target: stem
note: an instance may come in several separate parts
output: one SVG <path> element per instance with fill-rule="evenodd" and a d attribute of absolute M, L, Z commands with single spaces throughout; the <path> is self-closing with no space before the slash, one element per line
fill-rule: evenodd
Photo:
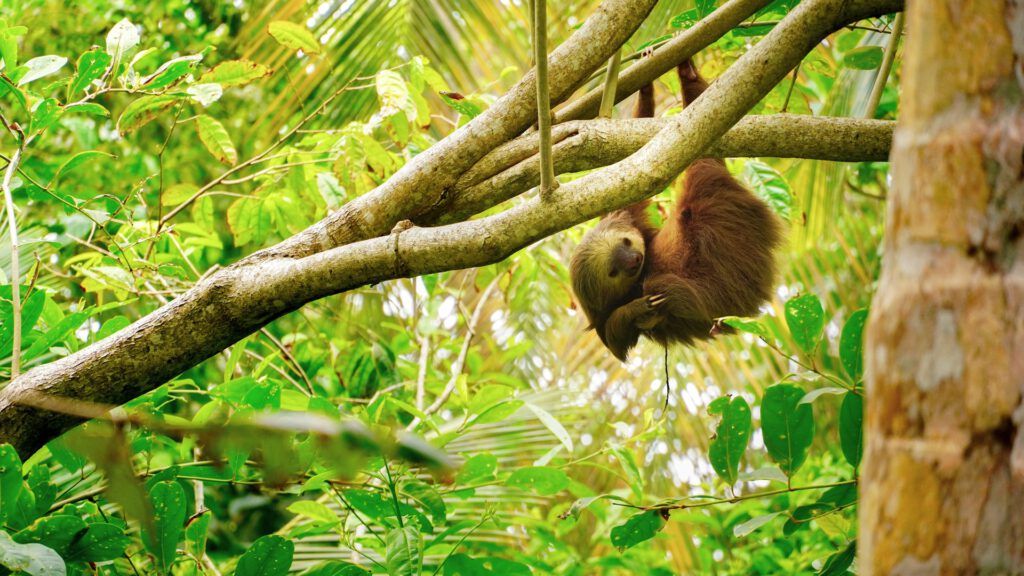
<path fill-rule="evenodd" d="M 878 106 L 888 77 L 890 73 L 898 46 L 904 23 L 904 13 L 901 12 L 896 15 L 888 45 L 871 93 L 868 106 L 864 116 L 866 118 L 874 118 Z"/>
<path fill-rule="evenodd" d="M 611 118 L 615 102 L 615 97 L 621 60 L 621 49 L 612 56 L 606 71 L 604 85 L 604 89 L 598 115 L 599 118 Z"/>
<path fill-rule="evenodd" d="M 13 334 L 11 370 L 10 377 L 12 381 L 19 375 L 20 369 L 21 337 L 22 330 L 20 280 L 19 243 L 13 198 L 10 187 L 11 180 L 18 167 L 23 154 L 24 144 L 21 143 L 6 168 L 2 183 L 2 189 L 6 206 L 8 224 L 11 246 L 11 286 L 13 313 Z"/>
<path fill-rule="evenodd" d="M 789 486 L 787 488 L 741 496 L 737 496 L 692 504 L 679 504 L 648 506 L 637 506 L 616 502 L 612 504 L 640 509 L 644 511 L 686 509 L 704 507 L 728 503 L 735 503 L 747 500 L 772 496 L 792 492 L 829 488 L 841 486 L 857 484 L 857 479 L 849 480 L 823 484 L 802 486 L 795 487 Z"/>
<path fill-rule="evenodd" d="M 551 145 L 551 121 L 550 98 L 548 84 L 548 75 L 546 17 L 546 0 L 534 0 L 534 54 L 536 63 L 538 127 L 540 138 L 540 163 L 541 168 L 540 191 L 542 197 L 559 187 L 554 175 Z"/>
<path fill-rule="evenodd" d="M 387 458 L 383 458 L 384 468 L 387 475 L 387 481 L 392 497 L 399 528 L 404 528 L 404 523 L 401 512 L 400 504 L 395 487 L 395 483 L 390 471 Z"/>

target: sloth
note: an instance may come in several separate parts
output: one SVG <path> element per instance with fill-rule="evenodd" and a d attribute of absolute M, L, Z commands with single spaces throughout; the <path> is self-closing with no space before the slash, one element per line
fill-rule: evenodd
<path fill-rule="evenodd" d="M 782 223 L 767 205 L 732 177 L 722 159 L 698 159 L 689 166 L 667 218 L 659 229 L 650 219 L 648 199 L 608 214 L 586 234 L 574 252 L 570 266 L 573 289 L 581 308 L 606 347 L 623 362 L 642 334 L 664 346 L 674 343 L 688 345 L 714 337 L 716 318 L 733 315 L 742 316 L 756 315 L 761 305 L 771 298 L 776 272 L 774 253 L 782 241 Z M 690 60 L 677 67 L 685 105 L 690 105 L 708 86 Z M 654 116 L 653 85 L 640 90 L 634 117 Z"/>

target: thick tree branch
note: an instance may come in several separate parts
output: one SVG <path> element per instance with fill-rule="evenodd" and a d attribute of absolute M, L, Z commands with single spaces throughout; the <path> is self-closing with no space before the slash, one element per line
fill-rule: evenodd
<path fill-rule="evenodd" d="M 701 155 L 705 157 L 759 157 L 798 158 L 849 162 L 887 160 L 895 122 L 778 114 L 767 116 L 747 116 Z M 456 184 L 454 198 L 444 211 L 429 212 L 424 220 L 448 223 L 460 221 L 514 197 L 538 184 L 539 180 L 535 154 L 538 147 L 536 134 L 528 134 L 499 147 L 485 157 Z M 556 172 L 560 174 L 595 169 L 618 162 L 637 151 L 669 123 L 669 119 L 622 119 L 566 122 L 556 128 L 566 134 L 553 149 Z M 494 176 L 477 182 L 477 168 Z"/>
<path fill-rule="evenodd" d="M 10 442 L 25 457 L 79 420 L 69 416 L 51 413 L 19 404 L 19 395 L 43 394 L 119 404 L 145 393 L 246 336 L 268 322 L 315 299 L 386 279 L 496 263 L 532 242 L 607 211 L 650 196 L 662 188 L 732 126 L 829 32 L 882 6 L 889 6 L 893 0 L 805 0 L 689 107 L 675 117 L 640 150 L 619 163 L 559 187 L 542 202 L 535 197 L 507 211 L 483 219 L 432 228 L 416 228 L 329 249 L 300 259 L 285 251 L 286 256 L 274 258 L 272 250 L 204 278 L 188 293 L 120 332 L 77 353 L 25 373 L 0 392 L 0 442 Z M 433 172 L 454 164 L 436 159 L 416 163 L 387 194 L 374 197 L 385 204 L 407 196 L 394 190 L 429 189 L 443 178 L 451 187 L 462 170 L 440 177 Z M 474 162 L 487 152 L 460 136 Z M 402 213 L 402 208 L 388 204 L 377 215 Z M 509 138 L 496 139 L 482 128 L 491 149 Z M 312 252 L 325 246 L 307 232 L 298 236 L 317 243 Z M 534 106 L 523 104 L 527 111 L 525 122 L 529 122 Z M 452 146 L 437 145 L 453 156 Z M 611 55 L 602 54 L 594 67 Z M 607 13 L 591 20 L 609 19 Z"/>
<path fill-rule="evenodd" d="M 301 257 L 350 242 L 386 234 L 400 220 L 411 219 L 417 214 L 444 200 L 457 178 L 491 149 L 519 135 L 537 120 L 536 74 L 531 70 L 506 94 L 483 113 L 448 137 L 412 159 L 386 182 L 371 192 L 355 199 L 310 228 L 259 254 L 261 258 L 278 256 Z M 573 35 L 550 54 L 548 61 L 548 85 L 552 104 L 562 101 L 597 68 L 605 63 L 636 30 L 654 6 L 657 0 L 605 0 Z"/>
<path fill-rule="evenodd" d="M 620 74 L 616 86 L 615 102 L 619 102 L 655 80 L 715 41 L 762 8 L 770 4 L 772 0 L 732 0 L 717 9 L 707 17 L 658 48 L 648 57 L 642 58 Z M 603 88 L 595 88 L 557 112 L 555 122 L 559 123 L 571 120 L 595 118 L 601 103 Z"/>

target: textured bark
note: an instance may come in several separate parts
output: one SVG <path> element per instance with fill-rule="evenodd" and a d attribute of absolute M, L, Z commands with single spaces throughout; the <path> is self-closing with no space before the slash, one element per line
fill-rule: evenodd
<path fill-rule="evenodd" d="M 849 162 L 860 161 L 884 161 L 888 159 L 894 126 L 891 121 L 817 117 L 787 114 L 746 117 L 703 153 L 702 157 L 764 157 L 812 159 Z M 424 214 L 425 221 L 446 223 L 457 222 L 516 196 L 539 183 L 537 154 L 538 140 L 534 133 L 519 138 L 494 150 L 457 181 L 452 202 L 442 210 L 432 210 Z M 567 122 L 556 127 L 557 144 L 553 147 L 556 173 L 578 172 L 598 168 L 620 161 L 638 150 L 668 124 L 669 119 L 628 119 L 624 120 L 600 120 Z"/>
<path fill-rule="evenodd" d="M 1024 574 L 1024 304 L 1024 1 L 918 0 L 910 3 L 901 111 L 892 153 L 893 172 L 882 274 L 866 337 L 867 381 L 866 448 L 860 509 L 860 571 L 864 574 Z"/>
<path fill-rule="evenodd" d="M 244 337 L 266 323 L 315 299 L 383 280 L 488 264 L 502 259 L 537 240 L 598 215 L 652 195 L 663 188 L 773 88 L 816 44 L 837 27 L 887 9 L 894 0 L 806 0 L 708 89 L 703 97 L 669 121 L 653 139 L 625 160 L 562 186 L 542 201 L 537 197 L 488 218 L 433 228 L 415 228 L 379 237 L 380 226 L 391 219 L 415 217 L 439 181 L 454 183 L 475 160 L 516 134 L 504 135 L 523 112 L 500 102 L 519 102 L 531 113 L 530 76 L 493 108 L 502 111 L 500 136 L 489 133 L 484 125 L 456 132 L 450 138 L 463 144 L 453 148 L 448 139 L 420 155 L 376 192 L 355 202 L 361 208 L 342 210 L 293 238 L 210 275 L 183 296 L 117 334 L 65 358 L 27 372 L 0 391 L 0 442 L 10 442 L 24 457 L 78 421 L 74 416 L 50 413 L 18 402 L 36 393 L 120 404 L 151 390 Z M 627 14 L 600 13 L 591 17 L 581 30 L 607 44 L 608 55 L 631 34 L 604 30 L 622 24 L 639 25 L 624 1 L 610 0 L 602 6 L 620 6 Z M 576 61 L 571 54 L 558 55 L 571 40 L 554 52 L 551 67 L 553 91 L 560 60 Z M 365 206 L 378 210 L 372 222 L 358 215 Z M 337 228 L 353 217 L 350 232 Z M 369 234 L 369 240 L 336 245 Z M 467 133 L 484 140 L 486 149 L 477 140 L 467 141 Z M 470 161 L 457 160 L 465 148 Z M 608 38 L 621 38 L 614 46 Z"/>

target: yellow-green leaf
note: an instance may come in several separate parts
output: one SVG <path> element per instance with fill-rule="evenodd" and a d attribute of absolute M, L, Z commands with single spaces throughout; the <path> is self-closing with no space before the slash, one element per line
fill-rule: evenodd
<path fill-rule="evenodd" d="M 199 83 L 216 83 L 224 87 L 243 85 L 255 80 L 269 75 L 271 71 L 268 67 L 243 59 L 224 62 L 203 74 L 199 79 Z"/>
<path fill-rule="evenodd" d="M 153 120 L 160 111 L 169 107 L 176 103 L 180 98 L 175 95 L 160 95 L 156 96 L 144 96 L 130 103 L 123 111 L 117 122 L 117 129 L 123 135 L 135 130 Z"/>
<path fill-rule="evenodd" d="M 201 115 L 196 118 L 196 126 L 200 140 L 206 148 L 216 159 L 225 164 L 232 165 L 236 163 L 238 159 L 236 150 L 225 127 L 215 119 L 207 115 Z"/>
<path fill-rule="evenodd" d="M 271 36 L 281 44 L 287 47 L 300 50 L 307 54 L 320 54 L 320 45 L 309 30 L 302 25 L 287 21 L 282 21 L 278 20 L 270 23 L 268 27 L 268 31 Z"/>

